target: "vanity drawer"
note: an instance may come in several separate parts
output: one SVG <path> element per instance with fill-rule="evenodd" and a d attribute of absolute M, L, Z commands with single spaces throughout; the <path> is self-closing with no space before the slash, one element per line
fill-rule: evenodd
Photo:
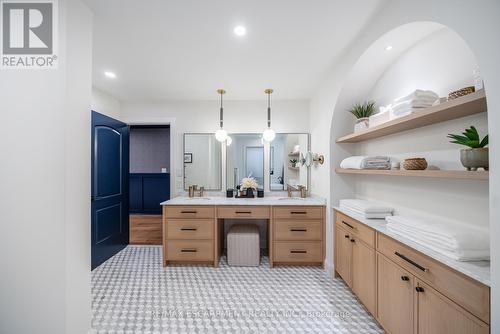
<path fill-rule="evenodd" d="M 490 288 L 465 276 L 417 251 L 404 245 L 397 241 L 380 233 L 377 233 L 377 250 L 397 264 L 411 272 L 416 276 L 420 278 L 482 320 L 489 324 L 490 312 L 489 306 L 490 302 Z"/>
<path fill-rule="evenodd" d="M 274 207 L 274 219 L 322 219 L 323 217 L 324 208 L 318 206 L 314 207 L 294 206 L 287 207 Z"/>
<path fill-rule="evenodd" d="M 280 242 L 274 242 L 274 262 L 291 263 L 317 263 L 323 261 L 322 257 L 323 251 L 322 242 Z"/>
<path fill-rule="evenodd" d="M 227 219 L 225 218 L 234 219 L 242 218 L 247 219 L 270 219 L 270 210 L 268 206 L 244 206 L 221 206 L 217 208 L 217 217 L 220 219 Z"/>
<path fill-rule="evenodd" d="M 169 219 L 167 222 L 167 239 L 214 239 L 214 219 Z"/>
<path fill-rule="evenodd" d="M 336 224 L 342 228 L 349 233 L 352 233 L 365 243 L 374 248 L 375 246 L 375 230 L 368 227 L 363 224 L 358 222 L 350 217 L 339 212 L 336 212 Z"/>
<path fill-rule="evenodd" d="M 214 206 L 200 206 L 195 205 L 191 206 L 164 206 L 164 213 L 167 218 L 215 218 L 215 210 Z"/>
<path fill-rule="evenodd" d="M 212 261 L 214 258 L 214 254 L 213 241 L 205 240 L 196 241 L 190 240 L 168 240 L 167 243 L 167 252 L 166 256 L 167 260 L 174 261 Z"/>
<path fill-rule="evenodd" d="M 317 240 L 321 241 L 323 232 L 323 225 L 321 221 L 313 221 L 291 220 L 279 220 L 274 222 L 274 240 Z"/>

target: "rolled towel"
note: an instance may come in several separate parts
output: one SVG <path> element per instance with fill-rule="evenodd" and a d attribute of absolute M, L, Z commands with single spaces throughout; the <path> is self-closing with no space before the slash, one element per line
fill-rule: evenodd
<path fill-rule="evenodd" d="M 420 99 L 424 98 L 432 99 L 436 100 L 439 99 L 439 95 L 434 92 L 430 90 L 422 90 L 418 89 L 405 96 L 401 97 L 398 98 L 394 100 L 394 103 L 399 103 L 399 102 L 411 100 L 420 98 Z"/>
<path fill-rule="evenodd" d="M 489 250 L 490 247 L 488 230 L 482 228 L 470 226 L 460 223 L 437 218 L 417 218 L 401 216 L 387 217 L 388 227 L 392 224 L 402 233 L 411 234 L 435 243 L 448 250 Z M 397 227 L 396 224 L 404 227 L 406 231 Z"/>
<path fill-rule="evenodd" d="M 375 156 L 371 157 L 363 156 L 352 156 L 345 159 L 341 162 L 340 167 L 344 169 L 390 169 L 391 165 L 390 162 L 390 158 L 385 156 Z"/>
<path fill-rule="evenodd" d="M 363 213 L 381 213 L 383 214 L 388 213 L 392 214 L 393 208 L 389 206 L 375 202 L 366 200 L 358 199 L 341 199 L 339 202 L 339 206 L 353 209 Z"/>

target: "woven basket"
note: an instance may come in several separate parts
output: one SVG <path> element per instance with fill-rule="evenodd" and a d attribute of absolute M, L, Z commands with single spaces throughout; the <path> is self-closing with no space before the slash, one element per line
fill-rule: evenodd
<path fill-rule="evenodd" d="M 427 162 L 425 158 L 411 158 L 409 159 L 405 159 L 403 163 L 403 168 L 406 170 L 425 170 L 428 166 Z"/>
<path fill-rule="evenodd" d="M 449 93 L 448 98 L 450 100 L 463 96 L 470 94 L 475 92 L 475 87 L 473 86 L 469 86 Z"/>

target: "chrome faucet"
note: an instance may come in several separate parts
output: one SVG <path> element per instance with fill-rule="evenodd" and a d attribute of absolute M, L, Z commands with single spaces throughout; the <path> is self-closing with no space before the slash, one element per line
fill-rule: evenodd
<path fill-rule="evenodd" d="M 302 185 L 298 185 L 297 187 L 294 187 L 289 184 L 287 184 L 287 189 L 288 197 L 290 197 L 291 198 L 294 191 L 300 192 L 300 197 L 302 198 L 306 198 L 307 196 L 307 192 L 306 187 Z"/>
<path fill-rule="evenodd" d="M 203 197 L 204 193 L 204 188 L 202 185 L 198 190 L 198 186 L 196 185 L 193 185 L 189 186 L 189 197 L 195 197 L 196 193 L 197 190 L 198 192 L 199 197 Z"/>

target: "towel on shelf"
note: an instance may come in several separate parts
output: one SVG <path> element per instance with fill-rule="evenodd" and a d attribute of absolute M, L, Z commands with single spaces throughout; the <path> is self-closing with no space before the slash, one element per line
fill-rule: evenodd
<path fill-rule="evenodd" d="M 340 167 L 344 169 L 391 169 L 390 157 L 384 156 L 352 156 L 345 159 L 341 162 Z"/>
<path fill-rule="evenodd" d="M 418 89 L 405 96 L 401 97 L 395 99 L 394 102 L 396 104 L 403 101 L 414 100 L 418 100 L 418 99 L 422 100 L 429 99 L 427 100 L 432 100 L 433 102 L 438 99 L 439 99 L 439 95 L 434 92 L 430 90 L 422 90 Z"/>
<path fill-rule="evenodd" d="M 387 225 L 389 231 L 409 239 L 439 253 L 459 261 L 488 260 L 490 251 L 489 242 L 489 235 L 487 230 L 481 228 L 471 227 L 460 223 L 452 222 L 437 218 L 418 218 L 399 216 L 386 217 Z"/>
<path fill-rule="evenodd" d="M 376 114 L 369 117 L 369 128 L 371 128 L 379 125 L 389 121 L 390 119 L 391 109 L 391 105 L 387 105 L 389 106 L 382 107 L 381 105 L 380 109 L 380 112 Z"/>
<path fill-rule="evenodd" d="M 339 202 L 339 208 L 349 210 L 366 218 L 371 219 L 382 219 L 388 216 L 392 215 L 393 209 L 392 207 L 385 206 L 385 205 L 370 201 L 358 199 L 341 199 Z"/>

